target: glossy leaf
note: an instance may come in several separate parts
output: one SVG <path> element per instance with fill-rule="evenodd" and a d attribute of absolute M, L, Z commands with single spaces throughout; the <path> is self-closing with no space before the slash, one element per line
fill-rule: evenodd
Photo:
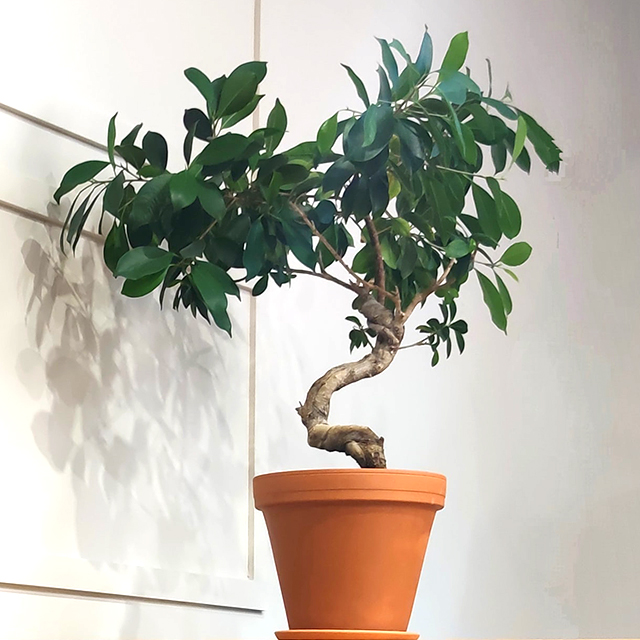
<path fill-rule="evenodd" d="M 53 196 L 56 203 L 60 204 L 60 198 L 82 184 L 88 182 L 92 179 L 111 163 L 107 161 L 87 161 L 74 166 L 65 173 L 59 187 L 55 192 Z"/>
<path fill-rule="evenodd" d="M 218 107 L 216 111 L 216 116 L 221 117 L 236 113 L 245 107 L 253 98 L 256 93 L 258 85 L 260 81 L 253 68 L 242 65 L 231 73 L 224 83 L 220 96 Z M 263 62 L 263 64 L 266 73 L 266 66 Z"/>
<path fill-rule="evenodd" d="M 472 186 L 472 192 L 480 226 L 485 234 L 497 243 L 502 235 L 499 223 L 496 205 L 492 197 L 483 189 L 474 183 Z"/>
<path fill-rule="evenodd" d="M 363 102 L 366 108 L 370 106 L 370 101 L 366 90 L 364 85 L 362 81 L 353 70 L 352 68 L 344 64 L 341 65 L 346 69 L 348 74 L 356 89 L 358 95 Z"/>
<path fill-rule="evenodd" d="M 168 154 L 168 148 L 166 140 L 161 134 L 150 131 L 143 137 L 142 147 L 150 164 L 155 166 L 162 170 L 166 169 Z"/>
<path fill-rule="evenodd" d="M 233 133 L 227 133 L 211 140 L 195 159 L 197 163 L 203 166 L 220 164 L 241 156 L 248 145 L 248 140 L 244 135 Z"/>
<path fill-rule="evenodd" d="M 500 259 L 499 262 L 509 266 L 519 266 L 528 260 L 532 252 L 531 246 L 525 242 L 518 242 L 509 247 L 503 254 Z"/>
<path fill-rule="evenodd" d="M 312 245 L 312 234 L 310 229 L 305 224 L 293 222 L 283 222 L 283 230 L 287 243 L 296 258 L 304 265 L 313 270 L 317 262 L 317 258 Z"/>
<path fill-rule="evenodd" d="M 262 294 L 266 290 L 269 280 L 268 273 L 259 279 L 254 286 L 252 290 L 252 296 L 256 297 Z"/>
<path fill-rule="evenodd" d="M 214 184 L 207 184 L 199 183 L 197 192 L 199 201 L 205 211 L 213 218 L 219 221 L 223 218 L 226 212 L 226 205 L 222 194 L 219 188 Z"/>
<path fill-rule="evenodd" d="M 493 323 L 500 329 L 506 332 L 507 320 L 503 303 L 502 298 L 498 290 L 491 280 L 481 273 L 477 272 L 478 277 L 481 287 L 484 301 L 490 312 Z"/>
<path fill-rule="evenodd" d="M 467 255 L 471 252 L 471 248 L 468 242 L 460 238 L 454 238 L 445 248 L 445 255 L 450 258 L 459 258 L 463 257 Z"/>
<path fill-rule="evenodd" d="M 119 260 L 129 249 L 124 225 L 115 222 L 106 237 L 103 252 L 104 261 L 109 270 L 114 274 Z"/>
<path fill-rule="evenodd" d="M 108 126 L 107 143 L 107 148 L 109 160 L 112 166 L 115 168 L 115 153 L 114 146 L 115 148 L 116 130 L 116 118 L 118 114 L 116 112 L 112 117 L 109 122 Z"/>
<path fill-rule="evenodd" d="M 431 69 L 433 56 L 433 47 L 432 40 L 426 28 L 425 30 L 418 55 L 416 59 L 415 66 L 418 72 L 423 76 L 429 73 Z"/>
<path fill-rule="evenodd" d="M 232 115 L 222 118 L 221 127 L 222 129 L 226 128 L 230 128 L 250 115 L 254 112 L 263 96 L 264 95 L 255 95 L 253 98 L 244 108 Z"/>
<path fill-rule="evenodd" d="M 221 271 L 223 274 L 228 275 L 224 271 L 212 264 L 198 261 L 192 268 L 190 278 L 218 327 L 225 331 L 231 336 L 231 322 L 227 312 L 228 301 L 216 270 Z"/>
<path fill-rule="evenodd" d="M 129 146 L 134 145 L 138 134 L 142 127 L 142 123 L 139 123 L 121 140 L 120 145 L 125 147 Z"/>
<path fill-rule="evenodd" d="M 398 68 L 397 63 L 388 43 L 385 39 L 376 38 L 381 47 L 383 64 L 387 71 L 390 80 L 393 86 L 395 87 L 398 81 Z"/>
<path fill-rule="evenodd" d="M 203 140 L 208 140 L 212 134 L 212 123 L 206 114 L 199 109 L 195 108 L 185 110 L 183 118 L 183 123 L 188 132 L 189 131 L 193 130 L 196 138 Z"/>
<path fill-rule="evenodd" d="M 198 182 L 194 175 L 189 171 L 183 171 L 171 176 L 169 185 L 171 201 L 175 210 L 184 209 L 193 203 L 198 196 L 200 187 Z"/>
<path fill-rule="evenodd" d="M 262 222 L 258 219 L 252 224 L 246 239 L 246 246 L 243 255 L 243 264 L 246 271 L 246 279 L 250 280 L 260 273 L 265 262 L 267 249 L 264 228 Z"/>
<path fill-rule="evenodd" d="M 214 94 L 212 84 L 210 80 L 203 72 L 196 68 L 191 67 L 185 70 L 184 73 L 185 77 L 192 83 L 204 98 L 209 106 L 213 100 Z"/>
<path fill-rule="evenodd" d="M 157 217 L 166 204 L 170 203 L 169 183 L 171 178 L 170 174 L 163 174 L 151 180 L 143 185 L 133 201 L 133 206 L 128 218 L 127 222 L 134 227 L 139 227 L 149 223 L 156 217 Z"/>
<path fill-rule="evenodd" d="M 287 125 L 287 116 L 284 108 L 280 101 L 277 98 L 275 104 L 270 112 L 267 121 L 267 128 L 275 130 L 277 133 L 273 134 L 267 138 L 266 145 L 266 149 L 268 153 L 273 153 L 280 143 L 285 133 Z"/>
<path fill-rule="evenodd" d="M 171 264 L 174 254 L 158 247 L 154 246 L 140 246 L 127 251 L 118 261 L 114 273 L 117 276 L 123 276 L 126 278 L 136 280 L 151 274 L 155 274 L 167 268 Z"/>
<path fill-rule="evenodd" d="M 511 313 L 513 306 L 511 297 L 509 292 L 503 280 L 499 275 L 495 274 L 499 292 L 502 299 L 504 309 L 507 316 Z"/>
<path fill-rule="evenodd" d="M 122 287 L 121 292 L 125 296 L 133 298 L 141 297 L 148 294 L 161 285 L 167 272 L 167 268 L 155 274 L 150 274 L 139 279 L 134 280 L 130 279 L 125 280 Z"/>
<path fill-rule="evenodd" d="M 338 113 L 336 113 L 323 123 L 320 127 L 317 134 L 316 140 L 319 152 L 323 155 L 329 154 L 337 138 Z"/>

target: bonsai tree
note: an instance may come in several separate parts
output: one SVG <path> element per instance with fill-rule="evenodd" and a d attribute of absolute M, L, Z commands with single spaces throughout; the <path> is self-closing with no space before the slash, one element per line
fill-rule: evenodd
<path fill-rule="evenodd" d="M 549 171 L 558 172 L 561 152 L 549 134 L 527 113 L 512 105 L 509 91 L 501 100 L 492 97 L 491 66 L 486 94 L 463 68 L 468 48 L 467 32 L 454 36 L 439 67 L 433 68 L 431 36 L 426 31 L 416 58 L 412 59 L 400 42 L 379 39 L 384 67 L 378 67 L 379 89 L 373 99 L 356 73 L 343 64 L 363 105 L 362 110 L 336 113 L 319 126 L 316 139 L 279 152 L 287 124 L 286 110 L 277 99 L 264 126 L 245 136 L 232 129 L 255 110 L 263 97 L 257 90 L 267 71 L 265 62 L 251 61 L 213 80 L 193 67 L 184 73 L 205 100 L 204 108 L 185 110 L 184 168 L 176 172 L 167 170 L 168 149 L 164 136 L 149 130 L 138 145 L 139 124 L 116 145 L 116 116 L 108 125 L 108 160 L 85 161 L 68 170 L 53 197 L 59 203 L 64 195 L 77 190 L 66 217 L 61 241 L 75 248 L 89 215 L 96 208 L 113 220 L 104 245 L 104 261 L 115 277 L 123 277 L 122 294 L 135 298 L 159 290 L 160 305 L 171 291 L 173 309 L 185 308 L 231 335 L 232 329 L 227 310 L 228 296 L 240 296 L 238 283 L 251 283 L 253 296 L 261 295 L 271 283 L 279 287 L 296 279 L 321 278 L 352 293 L 354 314 L 348 316 L 350 348 L 367 350 L 362 359 L 335 366 L 314 382 L 298 411 L 312 447 L 348 454 L 362 467 L 386 467 L 383 439 L 366 426 L 329 424 L 331 395 L 349 384 L 380 374 L 392 363 L 405 338 L 405 326 L 414 313 L 419 315 L 418 336 L 407 346 L 424 346 L 431 350 L 431 364 L 436 366 L 443 352 L 449 358 L 454 340 L 462 354 L 468 325 L 456 315 L 456 298 L 474 271 L 494 324 L 504 332 L 513 305 L 503 275 L 517 279 L 511 268 L 525 263 L 532 250 L 526 242 L 514 242 L 503 251 L 502 240 L 514 240 L 521 231 L 521 210 L 502 187 L 504 174 L 513 164 L 529 173 L 531 148 Z M 438 299 L 439 316 L 428 318 L 423 308 L 430 297 Z"/>

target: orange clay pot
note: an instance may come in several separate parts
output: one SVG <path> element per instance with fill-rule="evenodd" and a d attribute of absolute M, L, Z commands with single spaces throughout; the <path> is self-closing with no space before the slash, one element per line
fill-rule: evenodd
<path fill-rule="evenodd" d="M 385 640 L 418 638 L 416 634 L 406 633 L 435 512 L 444 506 L 446 479 L 441 475 L 421 472 L 369 469 L 334 469 L 276 473 L 254 478 L 255 505 L 265 515 L 290 630 L 275 634 L 282 640 Z"/>

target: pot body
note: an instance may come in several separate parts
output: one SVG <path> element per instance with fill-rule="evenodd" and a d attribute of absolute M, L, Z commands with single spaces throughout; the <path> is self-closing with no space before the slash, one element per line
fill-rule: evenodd
<path fill-rule="evenodd" d="M 428 540 L 436 511 L 444 506 L 446 483 L 444 476 L 429 473 L 372 469 L 334 469 L 275 473 L 254 478 L 254 492 L 256 507 L 264 512 L 290 629 L 295 630 L 312 629 L 406 631 L 414 601 Z"/>

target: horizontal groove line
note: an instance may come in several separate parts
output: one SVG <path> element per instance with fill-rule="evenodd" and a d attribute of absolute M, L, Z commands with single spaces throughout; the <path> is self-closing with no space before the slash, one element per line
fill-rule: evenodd
<path fill-rule="evenodd" d="M 33 211 L 7 201 L 0 199 L 0 209 L 4 209 L 21 217 L 44 224 L 61 228 L 63 227 L 63 222 L 42 214 Z M 94 232 L 83 230 L 80 234 L 89 240 L 100 244 L 104 244 L 104 237 Z M 246 292 L 251 292 L 253 288 L 246 285 L 238 284 L 240 290 Z"/>
<path fill-rule="evenodd" d="M 37 126 L 53 133 L 55 133 L 100 151 L 107 152 L 107 147 L 100 143 L 43 119 L 3 103 L 0 103 L 0 110 Z"/>
<path fill-rule="evenodd" d="M 114 593 L 63 588 L 0 582 L 0 590 L 8 590 L 31 594 L 72 597 L 130 603 L 131 602 L 151 604 L 158 604 L 176 606 L 241 612 L 259 615 L 260 610 L 246 607 L 212 604 L 163 598 L 118 594 Z"/>

